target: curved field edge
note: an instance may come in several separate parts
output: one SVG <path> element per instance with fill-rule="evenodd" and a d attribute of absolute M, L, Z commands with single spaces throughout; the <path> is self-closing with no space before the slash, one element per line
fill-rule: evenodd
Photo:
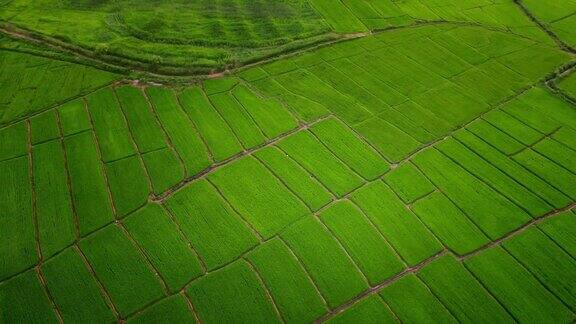
<path fill-rule="evenodd" d="M 215 73 L 227 72 L 272 59 L 280 58 L 288 54 L 308 50 L 319 45 L 326 45 L 339 40 L 373 33 L 385 30 L 423 24 L 448 23 L 479 25 L 537 39 L 543 42 L 557 43 L 564 49 L 570 49 L 560 43 L 557 36 L 534 18 L 521 2 L 511 2 L 501 4 L 514 18 L 508 22 L 504 16 L 493 16 L 491 21 L 484 21 L 473 16 L 455 15 L 449 9 L 445 12 L 440 11 L 428 16 L 421 12 L 406 8 L 394 9 L 399 12 L 378 12 L 383 17 L 395 17 L 394 15 L 404 15 L 410 19 L 396 21 L 392 18 L 389 22 L 374 25 L 367 28 L 361 24 L 351 28 L 343 28 L 333 27 L 338 33 L 330 33 L 305 40 L 299 40 L 292 43 L 273 48 L 272 52 L 259 54 L 247 60 L 241 60 L 231 65 L 211 67 L 199 65 L 190 67 L 164 64 L 160 62 L 144 61 L 134 57 L 126 57 L 97 52 L 87 47 L 83 47 L 42 34 L 8 22 L 2 22 L 2 32 L 29 42 L 34 42 L 80 58 L 90 64 L 97 64 L 101 67 L 134 74 L 133 78 L 143 78 L 172 82 L 193 77 L 205 77 Z M 339 2 L 337 6 L 326 6 L 326 9 L 344 7 L 344 11 L 338 13 L 349 18 L 362 13 L 354 11 L 360 8 L 348 7 Z M 453 4 L 457 10 L 468 10 L 475 7 L 468 5 L 461 8 Z M 393 5 L 388 8 L 384 6 L 375 10 L 392 10 Z M 324 1 L 316 1 L 315 5 L 325 6 Z M 375 9 L 377 5 L 371 4 Z"/>
<path fill-rule="evenodd" d="M 206 80 L 221 79 L 231 75 L 247 75 L 254 72 L 264 66 L 308 54 L 312 55 L 316 51 L 340 44 L 357 41 L 361 42 L 363 38 L 369 38 L 383 36 L 390 33 L 400 32 L 404 30 L 417 29 L 436 26 L 443 27 L 464 27 L 479 28 L 486 31 L 493 31 L 512 35 L 538 43 L 542 41 L 538 39 L 534 39 L 499 28 L 480 25 L 473 23 L 431 22 L 419 22 L 406 26 L 392 27 L 376 32 L 345 35 L 340 35 L 338 39 L 324 44 L 314 45 L 309 48 L 297 50 L 291 53 L 263 60 L 221 73 L 195 76 L 191 77 L 176 77 L 141 71 L 136 73 L 135 70 L 127 69 L 125 65 L 110 65 L 106 62 L 91 58 L 89 54 L 80 56 L 74 51 L 68 52 L 58 45 L 53 47 L 49 46 L 52 51 L 39 55 L 45 43 L 33 41 L 29 46 L 19 46 L 19 40 L 10 41 L 10 45 L 3 50 L 26 53 L 30 55 L 43 56 L 50 59 L 66 61 L 76 64 L 91 66 L 104 71 L 109 71 L 118 75 L 115 82 L 122 82 L 142 84 L 158 84 L 157 82 L 178 87 L 189 84 L 201 84 Z M 15 116 L 10 120 L 3 119 L 0 124 L 7 125 L 56 107 L 52 104 L 30 114 Z M 77 96 L 58 102 L 61 104 Z M 543 47 L 551 45 L 542 42 Z"/>

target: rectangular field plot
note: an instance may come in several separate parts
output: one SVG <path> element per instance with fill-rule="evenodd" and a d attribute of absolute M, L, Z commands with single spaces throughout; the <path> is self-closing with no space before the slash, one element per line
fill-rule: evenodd
<path fill-rule="evenodd" d="M 478 68 L 473 68 L 451 79 L 453 82 L 458 85 L 469 95 L 492 106 L 498 104 L 502 99 L 513 95 L 514 93 L 510 90 L 510 86 L 503 87 L 494 81 L 490 76 L 486 74 Z"/>
<path fill-rule="evenodd" d="M 494 323 L 513 323 L 514 319 L 509 314 L 489 293 L 466 269 L 463 265 L 450 256 L 443 256 L 425 267 L 420 271 L 418 275 L 437 297 L 450 311 L 456 318 L 459 322 Z"/>
<path fill-rule="evenodd" d="M 144 153 L 161 149 L 166 147 L 165 136 L 152 111 L 147 99 L 141 90 L 137 88 L 129 86 L 123 86 L 115 89 L 116 94 L 129 126 L 132 135 L 140 153 Z"/>
<path fill-rule="evenodd" d="M 438 135 L 433 135 L 437 132 L 436 128 L 440 128 L 442 123 L 436 125 L 432 125 L 432 120 L 435 118 L 424 118 L 430 116 L 410 116 L 410 111 L 415 112 L 417 108 L 415 109 L 416 104 L 412 102 L 407 102 L 390 109 L 386 109 L 378 115 L 378 117 L 400 129 L 405 133 L 420 143 L 427 143 L 432 141 L 438 137 Z M 439 134 L 443 134 L 445 132 L 438 132 Z"/>
<path fill-rule="evenodd" d="M 533 146 L 534 150 L 574 174 L 576 174 L 576 151 L 554 140 L 546 139 Z"/>
<path fill-rule="evenodd" d="M 456 323 L 457 321 L 423 282 L 414 275 L 409 274 L 381 290 L 379 294 L 390 307 L 400 320 L 406 323 L 422 323 L 426 322 L 445 323 Z"/>
<path fill-rule="evenodd" d="M 279 180 L 259 162 L 252 157 L 246 157 L 224 167 L 209 176 L 209 180 L 214 183 L 219 190 L 235 209 L 265 238 L 272 236 L 288 225 L 309 213 L 308 208 Z"/>
<path fill-rule="evenodd" d="M 134 155 L 123 159 L 112 162 L 106 163 L 106 169 L 109 186 L 112 196 L 118 217 L 123 217 L 145 204 L 148 198 L 149 190 L 148 178 L 144 169 L 143 164 L 138 155 Z"/>
<path fill-rule="evenodd" d="M 256 236 L 237 214 L 226 203 L 213 186 L 205 180 L 199 180 L 180 190 L 165 203 L 186 236 L 198 253 L 209 270 L 219 267 L 234 260 L 247 250 L 257 244 L 258 240 Z"/>
<path fill-rule="evenodd" d="M 354 128 L 359 134 L 378 149 L 380 153 L 390 161 L 395 162 L 399 161 L 406 156 L 417 149 L 421 144 L 421 143 L 392 124 L 381 118 L 377 117 L 373 117 L 361 123 L 357 124 Z"/>
<path fill-rule="evenodd" d="M 557 130 L 553 135 L 552 133 L 552 138 L 557 141 L 572 149 L 572 150 L 576 150 L 576 130 L 573 129 L 568 127 L 561 127 L 561 128 Z"/>
<path fill-rule="evenodd" d="M 292 71 L 296 69 L 298 69 L 298 65 L 292 60 L 285 61 L 283 60 L 279 60 L 262 66 L 262 69 L 270 75 L 277 75 Z"/>
<path fill-rule="evenodd" d="M 85 132 L 71 136 L 66 137 L 65 142 L 72 192 L 73 201 L 75 205 L 78 218 L 80 233 L 82 236 L 89 233 L 110 222 L 114 219 L 103 171 L 98 154 L 95 141 L 91 132 Z"/>
<path fill-rule="evenodd" d="M 327 209 L 323 210 L 319 216 L 322 222 L 327 226 L 330 231 L 339 241 L 364 274 L 372 286 L 384 281 L 403 270 L 404 264 L 378 231 L 362 213 L 359 209 L 349 202 L 339 202 L 332 205 Z"/>
<path fill-rule="evenodd" d="M 305 270 L 287 246 L 279 239 L 276 238 L 260 246 L 247 256 L 248 261 L 252 264 L 268 289 L 284 321 L 288 323 L 305 322 L 311 322 L 322 315 L 326 310 L 326 305 L 313 283 L 312 279 L 308 275 Z"/>
<path fill-rule="evenodd" d="M 550 134 L 563 125 L 563 122 L 555 120 L 546 114 L 545 111 L 541 105 L 534 105 L 527 101 L 522 99 L 525 97 L 520 97 L 515 100 L 508 103 L 504 106 L 502 108 L 505 112 L 511 115 L 527 125 L 544 134 Z M 564 120 L 569 121 L 570 119 Z"/>
<path fill-rule="evenodd" d="M 535 87 L 526 92 L 524 96 L 521 97 L 522 101 L 527 104 L 536 108 L 536 111 L 543 113 L 547 118 L 552 119 L 556 126 L 568 126 L 575 130 L 576 126 L 576 111 L 574 110 L 574 106 L 564 99 L 541 87 Z"/>
<path fill-rule="evenodd" d="M 342 73 L 346 75 L 349 79 L 368 91 L 382 101 L 385 105 L 392 106 L 397 105 L 407 100 L 407 98 L 399 92 L 391 87 L 376 76 L 363 69 L 356 64 L 357 59 L 353 58 L 343 58 L 330 62 L 330 64 Z"/>
<path fill-rule="evenodd" d="M 265 142 L 266 138 L 255 122 L 236 99 L 231 94 L 224 93 L 209 96 L 210 101 L 219 113 L 225 120 L 236 136 L 244 148 L 248 149 L 261 144 Z"/>
<path fill-rule="evenodd" d="M 412 98 L 415 102 L 448 122 L 454 127 L 464 124 L 470 121 L 490 108 L 487 104 L 469 96 L 462 88 L 455 84 L 450 82 L 445 82 L 422 94 Z M 466 106 L 466 110 L 461 108 Z"/>
<path fill-rule="evenodd" d="M 463 254 L 468 253 L 490 242 L 489 238 L 459 209 L 445 196 L 438 191 L 414 203 L 411 209 L 421 220 L 445 245 L 457 254 Z"/>
<path fill-rule="evenodd" d="M 187 291 L 198 314 L 200 321 L 208 323 L 241 322 L 250 323 L 280 323 L 279 318 L 272 301 L 258 276 L 245 261 L 241 260 L 227 267 L 212 273 L 191 284 Z"/>
<path fill-rule="evenodd" d="M 501 110 L 494 110 L 481 117 L 497 128 L 503 131 L 526 146 L 532 145 L 542 139 L 544 135 L 541 133 Z"/>
<path fill-rule="evenodd" d="M 106 89 L 99 91 L 87 97 L 88 109 L 90 113 L 94 127 L 94 129 L 102 154 L 102 158 L 105 162 L 114 161 L 136 153 L 136 150 L 132 141 L 131 135 L 118 102 L 112 89 Z"/>
<path fill-rule="evenodd" d="M 113 224 L 80 241 L 80 247 L 94 270 L 97 278 L 99 279 L 110 296 L 120 315 L 124 317 L 141 308 L 154 300 L 161 298 L 163 294 L 162 287 L 157 276 L 152 270 L 144 257 L 120 228 Z"/>
<path fill-rule="evenodd" d="M 528 149 L 512 157 L 516 161 L 553 186 L 559 189 L 565 194 L 573 199 L 576 199 L 576 175 L 567 170 L 544 156 L 533 150 Z"/>
<path fill-rule="evenodd" d="M 356 173 L 343 163 L 328 149 L 321 143 L 308 131 L 302 131 L 281 141 L 277 146 L 313 175 L 336 196 L 341 197 L 361 185 L 363 181 Z"/>
<path fill-rule="evenodd" d="M 62 144 L 60 140 L 55 140 L 34 146 L 32 150 L 33 164 L 33 175 L 36 198 L 36 213 L 42 254 L 44 258 L 48 258 L 72 243 L 76 237 L 75 228 L 75 221 L 72 207 L 72 203 L 68 185 L 68 179 Z"/>
<path fill-rule="evenodd" d="M 146 153 L 142 155 L 142 158 L 148 174 L 154 194 L 159 194 L 164 192 L 185 178 L 185 171 L 184 167 L 176 153 L 173 149 L 168 147 L 159 150 Z"/>
<path fill-rule="evenodd" d="M 311 122 L 318 119 L 326 116 L 330 114 L 330 111 L 326 107 L 319 103 L 302 96 L 286 91 L 281 95 L 281 98 L 290 109 L 303 120 L 307 122 Z M 274 79 L 267 79 L 266 82 L 272 82 L 277 83 Z"/>
<path fill-rule="evenodd" d="M 465 265 L 510 312 L 519 322 L 568 322 L 574 319 L 574 314 L 559 300 L 536 280 L 532 275 L 501 248 L 497 247 L 485 251 L 465 261 Z"/>
<path fill-rule="evenodd" d="M 215 161 L 218 162 L 226 159 L 242 151 L 242 147 L 231 128 L 219 114 L 217 110 L 213 107 L 201 89 L 197 87 L 185 89 L 179 96 L 180 101 L 184 110 L 191 118 L 199 132 L 206 142 L 209 149 Z"/>
<path fill-rule="evenodd" d="M 436 148 L 446 155 L 469 172 L 486 183 L 504 196 L 529 213 L 533 217 L 540 216 L 550 211 L 554 208 L 549 205 L 543 200 L 518 183 L 501 171 L 487 162 L 453 138 L 450 138 L 436 145 Z"/>
<path fill-rule="evenodd" d="M 434 185 L 411 163 L 404 163 L 384 176 L 384 180 L 399 197 L 407 204 L 411 203 L 415 200 L 424 196 L 434 191 L 435 189 Z"/>
<path fill-rule="evenodd" d="M 293 192 L 312 210 L 314 211 L 319 209 L 331 201 L 331 194 L 323 187 L 321 183 L 317 180 L 306 170 L 276 147 L 268 147 L 256 152 L 254 156 L 264 164 Z"/>
<path fill-rule="evenodd" d="M 404 42 L 395 47 L 401 53 L 421 64 L 431 71 L 445 78 L 450 78 L 459 75 L 463 75 L 463 72 L 472 68 L 472 65 L 461 59 L 457 56 L 438 45 L 428 38 L 422 38 L 415 42 Z"/>
<path fill-rule="evenodd" d="M 209 166 L 210 162 L 207 150 L 202 140 L 195 130 L 194 126 L 187 115 L 181 108 L 174 93 L 170 90 L 164 88 L 154 87 L 147 89 L 147 93 L 157 115 L 171 141 L 172 144 L 184 163 L 188 175 L 194 175 Z"/>
<path fill-rule="evenodd" d="M 336 115 L 348 123 L 355 124 L 360 122 L 368 118 L 372 115 L 366 108 L 349 97 L 339 92 L 311 73 L 304 70 L 298 70 L 274 78 L 278 82 L 289 91 L 296 93 L 309 99 L 320 103 L 325 106 Z"/>
<path fill-rule="evenodd" d="M 227 77 L 226 78 L 206 79 L 203 83 L 206 94 L 210 95 L 229 91 L 237 85 L 239 81 L 236 77 Z"/>
<path fill-rule="evenodd" d="M 496 239 L 530 221 L 531 217 L 525 211 L 472 175 L 435 149 L 429 149 L 415 156 L 412 161 L 438 188 L 470 217 L 472 221 L 492 239 Z"/>
<path fill-rule="evenodd" d="M 36 116 L 30 118 L 30 122 L 32 138 L 31 141 L 33 145 L 51 140 L 60 137 L 60 133 L 57 121 L 56 111 L 51 110 Z"/>
<path fill-rule="evenodd" d="M 483 120 L 477 120 L 466 127 L 467 130 L 479 137 L 483 140 L 503 153 L 507 155 L 511 155 L 517 153 L 527 147 L 517 140 L 503 132 L 503 131 L 495 127 L 491 124 Z"/>
<path fill-rule="evenodd" d="M 394 192 L 390 189 L 381 181 L 377 181 L 362 188 L 352 194 L 351 199 L 375 225 L 408 265 L 412 265 L 416 264 L 440 251 L 443 247 L 411 211 L 407 209 L 400 199 L 395 196 Z"/>
<path fill-rule="evenodd" d="M 0 162 L 0 183 L 5 192 L 0 197 L 0 206 L 2 206 L 2 213 L 3 217 L 0 218 L 0 236 L 5 244 L 0 244 L 0 280 L 4 279 L 24 270 L 37 262 L 39 257 L 36 251 L 35 231 L 33 221 L 32 198 L 31 183 L 29 177 L 29 165 L 27 157 L 18 158 Z"/>
<path fill-rule="evenodd" d="M 557 244 L 563 248 L 568 253 L 574 258 L 576 258 L 576 216 L 570 211 L 566 211 L 556 216 L 539 224 L 538 227 Z"/>
<path fill-rule="evenodd" d="M 388 171 L 389 167 L 386 161 L 373 149 L 365 142 L 360 139 L 354 132 L 341 122 L 335 119 L 328 119 L 312 126 L 310 130 L 330 151 L 357 173 L 368 180 L 373 180 Z"/>
<path fill-rule="evenodd" d="M 91 123 L 86 110 L 85 106 L 85 102 L 81 99 L 77 99 L 69 102 L 65 104 L 58 108 L 58 112 L 63 133 L 64 136 L 68 136 L 72 135 L 88 130 L 92 128 Z"/>
<path fill-rule="evenodd" d="M 576 304 L 576 265 L 576 261 L 568 254 L 551 240 L 537 228 L 531 228 L 504 242 L 502 246 L 509 253 L 548 288 L 554 295 L 560 299 L 574 311 Z"/>
<path fill-rule="evenodd" d="M 44 274 L 47 286 L 58 308 L 61 312 L 64 321 L 75 322 L 111 322 L 116 319 L 104 296 L 104 292 L 90 272 L 88 267 L 75 247 L 71 247 L 56 256 L 45 263 L 41 269 Z"/>
<path fill-rule="evenodd" d="M 570 203 L 571 199 L 536 175 L 531 172 L 509 157 L 505 155 L 475 135 L 465 130 L 454 133 L 454 137 L 463 144 L 475 152 L 491 164 L 501 170 L 516 181 L 535 193 L 556 208 L 561 208 Z"/>
<path fill-rule="evenodd" d="M 157 323 L 161 322 L 176 323 L 194 323 L 196 320 L 188 303 L 185 296 L 182 294 L 177 294 L 167 298 L 147 308 L 142 312 L 129 319 L 125 322 L 131 324 L 140 323 Z"/>
<path fill-rule="evenodd" d="M 427 88 L 419 78 L 411 73 L 407 73 L 398 69 L 398 66 L 391 62 L 382 65 L 383 57 L 389 58 L 394 56 L 384 51 L 379 51 L 378 55 L 368 54 L 362 54 L 350 59 L 352 61 L 357 65 L 359 69 L 363 70 L 377 78 L 405 97 L 412 97 L 418 94 L 425 92 Z M 405 62 L 402 64 L 412 64 L 415 62 Z"/>
<path fill-rule="evenodd" d="M 283 105 L 278 101 L 274 99 L 264 99 L 258 96 L 242 84 L 231 91 L 235 98 L 239 102 L 255 121 L 266 136 L 268 138 L 272 138 L 284 133 L 296 127 L 298 122 Z"/>
<path fill-rule="evenodd" d="M 30 270 L 10 280 L 0 284 L 0 307 L 3 311 L 1 317 L 3 322 L 10 323 L 58 323 L 58 320 L 46 293 L 40 284 L 40 280 L 35 270 Z"/>
<path fill-rule="evenodd" d="M 339 92 L 353 99 L 373 114 L 378 114 L 388 107 L 388 106 L 385 102 L 351 80 L 343 73 L 328 63 L 322 63 L 308 68 L 307 70 Z"/>
<path fill-rule="evenodd" d="M 549 47 L 540 45 L 534 45 L 497 58 L 497 60 L 511 69 L 531 80 L 536 80 L 555 68 L 570 59 L 567 54 L 558 50 L 553 50 Z M 538 64 L 530 64 L 529 61 L 538 62 Z"/>
<path fill-rule="evenodd" d="M 19 123 L 0 129 L 0 143 L 3 143 L 0 147 L 0 161 L 1 161 L 25 155 L 27 153 L 28 141 L 28 128 L 26 122 L 19 122 Z"/>
<path fill-rule="evenodd" d="M 429 142 L 430 135 L 435 139 L 442 137 L 452 129 L 450 123 L 436 115 L 426 108 L 412 101 L 408 101 L 404 103 L 393 107 L 397 114 L 385 112 L 379 115 L 383 119 L 388 121 L 396 125 L 402 126 L 402 130 L 415 139 L 421 142 Z M 403 115 L 405 118 L 401 118 Z"/>
<path fill-rule="evenodd" d="M 284 240 L 301 262 L 316 284 L 330 308 L 334 308 L 367 289 L 368 285 L 363 276 L 341 245 L 319 221 L 314 218 L 306 218 L 293 225 L 281 234 Z"/>
<path fill-rule="evenodd" d="M 165 281 L 168 287 L 171 292 L 176 292 L 192 279 L 203 273 L 199 260 L 189 246 L 175 224 L 170 220 L 169 216 L 162 207 L 156 204 L 148 204 L 135 212 L 131 217 L 124 221 L 125 226 L 130 234 L 148 257 L 151 262 Z"/>
<path fill-rule="evenodd" d="M 372 295 L 356 303 L 349 308 L 330 319 L 327 323 L 334 324 L 359 323 L 367 323 L 373 321 L 373 323 L 398 323 L 397 319 L 378 295 Z"/>

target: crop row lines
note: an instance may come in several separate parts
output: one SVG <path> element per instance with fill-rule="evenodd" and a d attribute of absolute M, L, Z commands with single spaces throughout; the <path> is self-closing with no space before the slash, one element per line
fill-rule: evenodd
<path fill-rule="evenodd" d="M 332 116 L 327 116 L 323 118 L 307 125 L 302 126 L 298 129 L 293 130 L 289 133 L 281 135 L 280 137 L 276 138 L 269 143 L 263 145 L 263 146 L 254 148 L 247 152 L 241 154 L 241 156 L 223 162 L 221 163 L 225 164 L 229 163 L 241 157 L 242 156 L 251 154 L 259 149 L 259 148 L 272 145 L 280 140 L 301 129 L 303 129 Z M 427 144 L 403 159 L 397 163 L 392 165 L 392 169 L 393 168 L 397 167 L 409 161 L 412 157 L 421 152 L 425 150 L 446 138 L 450 137 L 450 136 L 459 129 L 457 129 L 443 138 Z M 205 177 L 209 172 L 205 172 L 198 177 L 189 179 L 180 185 L 183 185 L 179 189 L 184 186 L 188 183 L 193 181 L 199 178 Z M 513 97 L 503 101 L 500 105 L 508 101 L 513 99 L 529 89 L 524 89 L 519 92 Z M 482 117 L 482 114 L 473 120 L 459 128 L 463 128 L 477 119 Z M 111 223 L 106 223 L 94 231 L 104 228 Z M 369 183 L 365 183 L 364 185 L 354 189 L 354 191 L 362 187 Z M 168 197 L 163 197 L 162 202 Z M 214 168 L 213 171 L 218 168 Z M 126 216 L 129 217 L 130 215 Z"/>
<path fill-rule="evenodd" d="M 324 322 L 349 308 L 361 300 L 377 293 L 381 290 L 387 287 L 406 276 L 413 273 L 417 273 L 423 268 L 435 260 L 445 255 L 451 255 L 461 262 L 473 257 L 486 250 L 495 247 L 500 246 L 506 241 L 521 234 L 528 229 L 536 226 L 542 222 L 568 211 L 576 210 L 576 202 L 566 207 L 552 211 L 546 214 L 536 218 L 502 237 L 483 246 L 469 253 L 462 255 L 456 254 L 447 248 L 413 266 L 407 268 L 400 273 L 368 289 L 344 304 L 332 310 L 318 319 L 317 322 Z M 560 246 L 555 242 L 556 245 Z"/>
<path fill-rule="evenodd" d="M 556 33 L 551 30 L 538 19 L 524 4 L 522 0 L 512 0 L 519 8 L 531 21 L 535 23 L 538 28 L 547 34 L 551 38 L 552 38 L 559 48 L 563 50 L 571 53 L 576 55 L 576 49 L 569 45 L 561 39 L 556 34 Z"/>

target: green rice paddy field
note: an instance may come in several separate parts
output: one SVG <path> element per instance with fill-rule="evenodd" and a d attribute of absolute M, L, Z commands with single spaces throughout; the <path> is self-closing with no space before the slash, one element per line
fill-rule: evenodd
<path fill-rule="evenodd" d="M 0 323 L 312 323 L 433 323 L 573 323 L 576 319 L 576 72 L 576 1 L 498 0 L 350 0 L 110 1 L 0 0 L 0 211 Z"/>

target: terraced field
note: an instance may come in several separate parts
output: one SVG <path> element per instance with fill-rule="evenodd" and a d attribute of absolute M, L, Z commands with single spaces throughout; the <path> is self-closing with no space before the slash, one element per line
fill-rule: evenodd
<path fill-rule="evenodd" d="M 36 51 L 47 44 L 0 37 L 0 183 L 4 191 L 0 198 L 0 323 L 96 322 L 165 323 L 216 322 L 333 322 L 337 323 L 428 322 L 530 322 L 573 323 L 576 319 L 576 73 L 570 22 L 576 3 L 515 2 L 502 0 L 432 1 L 313 0 L 280 2 L 260 0 L 251 6 L 295 6 L 323 23 L 309 28 L 340 33 L 360 33 L 356 37 L 293 53 L 279 59 L 243 67 L 218 78 L 163 84 L 134 80 L 120 71 L 108 72 L 62 48 L 48 47 L 43 57 Z M 37 19 L 36 32 L 62 23 L 31 11 L 10 18 L 16 20 Z M 84 11 L 108 12 L 115 4 L 85 2 Z M 0 1 L 0 7 L 27 8 L 28 1 Z M 226 27 L 236 22 L 228 16 L 217 16 Z M 200 34 L 198 39 L 220 40 L 212 34 Z M 198 13 L 183 6 L 182 16 Z"/>

